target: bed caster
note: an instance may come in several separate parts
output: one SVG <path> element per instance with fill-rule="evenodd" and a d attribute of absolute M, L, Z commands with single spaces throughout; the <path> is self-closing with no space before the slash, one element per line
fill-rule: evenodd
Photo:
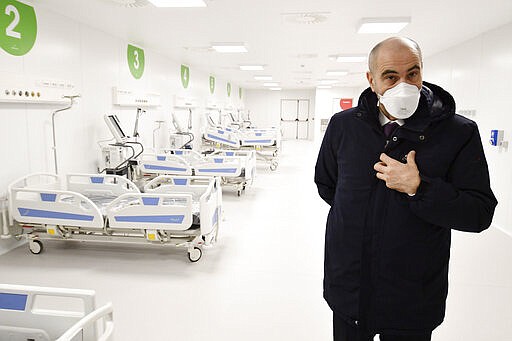
<path fill-rule="evenodd" d="M 239 190 L 237 192 L 237 196 L 240 197 L 242 192 L 243 191 Z"/>
<path fill-rule="evenodd" d="M 32 254 L 39 254 L 41 253 L 43 249 L 43 245 L 41 241 L 37 240 L 31 240 L 29 243 L 29 249 Z"/>
<path fill-rule="evenodd" d="M 274 151 L 272 154 L 273 157 L 277 157 L 278 153 L 277 151 Z"/>
<path fill-rule="evenodd" d="M 275 171 L 277 169 L 278 163 L 277 161 L 272 161 L 270 165 L 270 169 L 271 171 Z"/>
<path fill-rule="evenodd" d="M 191 262 L 195 262 L 199 261 L 202 255 L 202 250 L 198 247 L 194 247 L 192 250 L 188 251 L 188 257 Z"/>

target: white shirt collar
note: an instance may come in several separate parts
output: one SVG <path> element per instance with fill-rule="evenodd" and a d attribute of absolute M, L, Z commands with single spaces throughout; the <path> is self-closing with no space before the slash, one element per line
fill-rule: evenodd
<path fill-rule="evenodd" d="M 391 122 L 391 120 L 389 120 L 379 109 L 379 121 L 381 125 L 382 126 L 383 126 L 389 122 Z M 401 119 L 396 119 L 396 120 L 392 122 L 395 122 L 400 126 L 404 125 L 405 121 Z"/>

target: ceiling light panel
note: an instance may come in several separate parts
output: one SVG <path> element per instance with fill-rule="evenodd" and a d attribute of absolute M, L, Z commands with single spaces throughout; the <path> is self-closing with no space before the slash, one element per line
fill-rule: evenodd
<path fill-rule="evenodd" d="M 320 85 L 316 87 L 318 88 L 316 89 L 330 89 L 333 87 L 329 85 Z"/>
<path fill-rule="evenodd" d="M 268 89 L 271 89 L 269 90 L 276 91 L 280 91 L 283 89 L 280 87 L 273 87 Z"/>
<path fill-rule="evenodd" d="M 264 70 L 264 66 L 262 65 L 240 65 L 240 70 L 245 71 L 262 71 Z"/>
<path fill-rule="evenodd" d="M 173 7 L 177 8 L 196 7 L 206 7 L 206 3 L 202 0 L 147 0 L 152 4 L 157 7 L 166 7 L 168 8 Z"/>
<path fill-rule="evenodd" d="M 262 84 L 264 85 L 262 86 L 269 87 L 278 87 L 279 85 L 279 83 L 275 82 L 267 82 Z"/>
<path fill-rule="evenodd" d="M 212 43 L 211 46 L 216 52 L 223 53 L 247 53 L 248 51 L 244 43 Z"/>
<path fill-rule="evenodd" d="M 411 19 L 410 17 L 401 17 L 399 18 L 364 18 L 360 21 L 357 32 L 363 34 L 386 33 L 398 33 L 406 26 L 410 23 Z"/>
<path fill-rule="evenodd" d="M 271 81 L 273 79 L 272 76 L 262 75 L 258 75 L 260 76 L 254 76 L 255 81 L 256 80 L 263 81 Z"/>
<path fill-rule="evenodd" d="M 343 76 L 348 75 L 348 71 L 344 70 L 329 70 L 325 73 L 329 76 Z"/>

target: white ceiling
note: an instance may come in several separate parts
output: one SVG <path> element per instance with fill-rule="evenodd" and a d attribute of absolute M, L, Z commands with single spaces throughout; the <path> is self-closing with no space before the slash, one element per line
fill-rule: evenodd
<path fill-rule="evenodd" d="M 357 23 L 364 17 L 411 17 L 411 23 L 398 34 L 416 39 L 423 50 L 424 56 L 432 55 L 484 32 L 512 21 L 512 0 L 435 0 L 425 1 L 403 0 L 360 0 L 356 1 L 334 0 L 207 0 L 208 7 L 187 9 L 156 8 L 149 4 L 139 8 L 120 7 L 116 2 L 128 2 L 132 0 L 40 0 L 39 5 L 141 46 L 155 50 L 180 63 L 184 63 L 208 73 L 220 75 L 246 88 L 264 88 L 252 77 L 258 74 L 271 75 L 285 88 L 314 88 L 320 79 L 340 79 L 340 86 L 362 86 L 366 81 L 364 75 L 366 64 L 341 64 L 329 59 L 330 54 L 367 54 L 373 45 L 389 35 L 383 34 L 362 35 L 356 33 Z M 245 42 L 249 50 L 246 54 L 222 54 L 204 51 L 213 42 Z M 282 13 L 322 12 L 327 14 L 327 20 L 316 24 L 289 23 Z M 257 72 L 239 71 L 238 64 L 266 64 L 266 70 Z M 336 77 L 326 77 L 325 72 L 334 69 L 344 69 L 352 72 L 348 76 Z M 299 55 L 310 55 L 300 59 Z"/>

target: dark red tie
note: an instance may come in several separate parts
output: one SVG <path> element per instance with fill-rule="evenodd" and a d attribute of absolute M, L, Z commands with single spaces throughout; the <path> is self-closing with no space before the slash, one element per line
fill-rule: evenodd
<path fill-rule="evenodd" d="M 389 122 L 383 126 L 383 130 L 386 137 L 389 137 L 399 125 L 398 123 L 394 122 Z"/>

